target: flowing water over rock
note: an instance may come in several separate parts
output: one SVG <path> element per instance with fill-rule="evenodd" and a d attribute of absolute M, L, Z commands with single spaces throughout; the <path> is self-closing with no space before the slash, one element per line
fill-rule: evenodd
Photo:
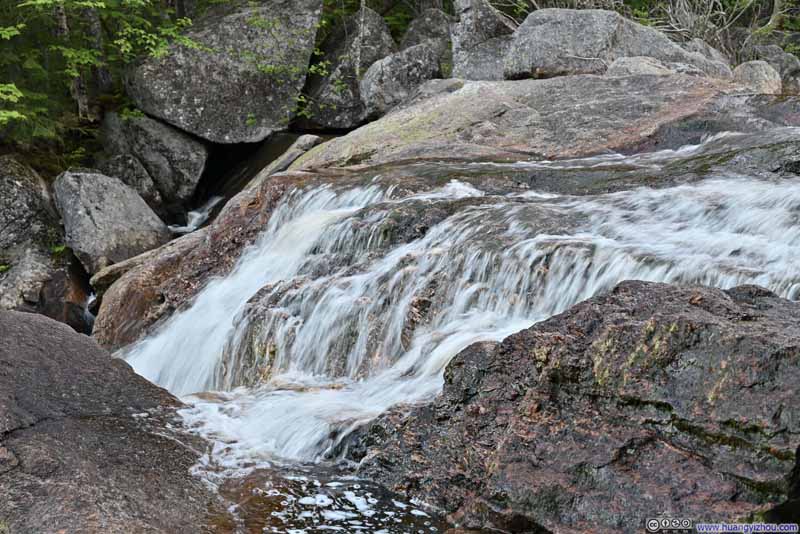
<path fill-rule="evenodd" d="M 188 426 L 217 444 L 199 470 L 212 479 L 220 475 L 245 474 L 276 463 L 321 461 L 342 455 L 348 434 L 393 406 L 430 401 L 441 390 L 445 365 L 459 352 L 476 341 L 499 340 L 628 279 L 731 287 L 747 283 L 762 285 L 787 298 L 800 298 L 800 276 L 792 264 L 800 253 L 800 177 L 756 177 L 727 171 L 714 173 L 700 182 L 659 189 L 643 188 L 589 196 L 572 196 L 536 191 L 497 193 L 476 180 L 454 181 L 437 189 L 406 194 L 377 175 L 360 187 L 329 185 L 311 187 L 288 194 L 255 245 L 247 249 L 229 276 L 211 281 L 190 306 L 170 318 L 153 335 L 127 350 L 123 356 L 145 377 L 188 399 L 192 406 L 182 412 Z M 703 147 L 628 157 L 613 155 L 570 162 L 517 164 L 506 168 L 578 172 L 611 165 L 653 169 L 702 152 Z M 448 174 L 453 169 L 430 164 L 425 172 Z M 282 523 L 274 528 L 304 528 L 305 523 Z M 494 166 L 483 163 L 471 171 L 471 177 Z M 724 135 L 708 141 L 708 147 L 727 142 Z M 384 527 L 370 523 L 363 530 L 378 532 Z M 304 511 L 288 512 L 298 519 Z"/>

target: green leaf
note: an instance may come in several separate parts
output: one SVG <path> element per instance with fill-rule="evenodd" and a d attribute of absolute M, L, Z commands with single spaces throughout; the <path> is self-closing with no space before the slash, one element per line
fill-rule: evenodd
<path fill-rule="evenodd" d="M 14 83 L 8 84 L 0 84 L 0 101 L 16 103 L 24 96 L 22 92 L 18 89 Z"/>
<path fill-rule="evenodd" d="M 22 30 L 27 26 L 21 23 L 14 26 L 0 27 L 0 39 L 5 40 L 9 40 L 14 37 L 20 35 Z"/>

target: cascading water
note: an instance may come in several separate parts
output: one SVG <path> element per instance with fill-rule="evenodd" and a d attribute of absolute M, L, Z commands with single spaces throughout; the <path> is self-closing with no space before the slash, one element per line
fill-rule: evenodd
<path fill-rule="evenodd" d="M 311 461 L 330 455 L 351 431 L 395 405 L 429 401 L 441 390 L 444 368 L 456 354 L 474 342 L 501 339 L 628 279 L 730 287 L 747 283 L 760 284 L 787 298 L 800 298 L 800 274 L 793 264 L 800 255 L 800 179 L 759 179 L 729 174 L 665 189 L 641 189 L 589 197 L 572 197 L 532 192 L 490 195 L 467 183 L 453 182 L 441 189 L 404 197 L 377 178 L 362 188 L 319 187 L 290 193 L 273 215 L 267 228 L 227 277 L 210 282 L 189 308 L 173 316 L 153 335 L 126 351 L 125 356 L 138 372 L 181 396 L 216 390 L 187 398 L 193 406 L 182 412 L 188 426 L 217 443 L 208 461 L 227 470 L 247 469 L 279 459 Z M 630 158 L 628 163 L 651 165 L 697 152 L 689 150 Z M 580 165 L 602 165 L 619 157 L 580 161 Z M 420 231 L 406 231 L 410 221 L 425 221 Z"/>

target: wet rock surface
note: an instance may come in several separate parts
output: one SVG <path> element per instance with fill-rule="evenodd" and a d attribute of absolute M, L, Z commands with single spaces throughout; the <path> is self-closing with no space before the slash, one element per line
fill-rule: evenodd
<path fill-rule="evenodd" d="M 54 185 L 55 200 L 63 219 L 66 232 L 65 241 L 78 257 L 88 273 L 92 274 L 111 264 L 120 262 L 166 243 L 171 238 L 168 229 L 135 191 L 117 179 L 93 172 L 67 171 L 59 176 Z"/>
<path fill-rule="evenodd" d="M 671 40 L 662 32 L 633 22 L 612 11 L 593 10 L 543 9 L 534 11 L 514 32 L 514 37 L 506 53 L 504 71 L 506 79 L 541 78 L 579 74 L 603 74 L 615 59 L 628 56 L 647 56 L 666 62 L 691 65 L 709 76 L 717 78 L 731 78 L 730 67 L 725 63 L 711 59 L 700 53 L 687 50 Z"/>
<path fill-rule="evenodd" d="M 174 397 L 135 374 L 127 364 L 108 355 L 89 338 L 75 333 L 67 327 L 39 315 L 14 312 L 0 312 L 0 363 L 5 370 L 0 376 L 0 521 L 11 532 L 52 534 L 62 532 L 111 533 L 147 532 L 152 533 L 181 533 L 212 532 L 205 524 L 210 515 L 226 515 L 203 484 L 189 473 L 204 445 L 196 439 L 174 432 L 174 411 L 181 405 Z"/>
<path fill-rule="evenodd" d="M 627 281 L 607 295 L 595 297 L 502 342 L 475 344 L 458 355 L 446 369 L 444 392 L 435 404 L 387 414 L 364 430 L 354 448 L 361 474 L 386 484 L 391 489 L 419 497 L 449 512 L 449 521 L 465 528 L 499 529 L 510 532 L 639 532 L 642 519 L 664 512 L 683 517 L 736 521 L 764 512 L 785 500 L 800 434 L 800 420 L 792 387 L 799 375 L 800 306 L 752 285 L 727 291 Z"/>
<path fill-rule="evenodd" d="M 425 191 L 455 180 L 473 184 L 488 193 L 503 194 L 530 189 L 568 195 L 589 195 L 646 186 L 667 187 L 701 180 L 711 172 L 739 172 L 770 179 L 796 176 L 798 139 L 791 128 L 781 133 L 774 131 L 721 139 L 700 153 L 663 164 L 645 158 L 638 164 L 613 164 L 597 166 L 592 162 L 566 162 L 563 168 L 557 165 L 524 167 L 469 163 L 407 165 L 402 162 L 377 166 L 279 174 L 261 173 L 249 187 L 229 202 L 215 221 L 208 227 L 176 240 L 163 247 L 109 267 L 93 277 L 92 285 L 103 299 L 93 334 L 103 346 L 117 349 L 136 341 L 158 322 L 189 303 L 211 278 L 227 274 L 246 246 L 251 245 L 264 228 L 283 197 L 294 189 L 328 183 L 343 187 L 364 185 L 380 176 L 385 184 L 395 184 L 409 192 Z M 386 243 L 402 243 L 416 238 L 436 221 L 452 212 L 440 206 L 419 205 L 417 209 L 394 207 L 397 211 L 375 235 L 390 236 Z M 683 141 L 700 141 L 706 134 L 710 122 L 700 119 L 695 129 L 690 123 L 683 129 L 660 131 L 652 141 L 656 149 L 661 142 L 669 145 L 676 136 Z M 769 112 L 783 116 L 790 114 L 782 107 Z M 256 343 L 249 348 L 261 355 L 263 347 Z M 264 365 L 259 358 L 250 358 L 259 369 Z M 448 209 L 457 209 L 463 202 L 449 204 Z M 259 333 L 253 332 L 252 340 L 257 340 Z M 365 216 L 377 210 L 365 210 Z"/>
<path fill-rule="evenodd" d="M 201 45 L 198 49 L 174 45 L 164 57 L 150 59 L 131 70 L 126 83 L 127 91 L 138 107 L 150 115 L 164 120 L 187 132 L 216 143 L 256 142 L 264 139 L 274 132 L 285 129 L 294 114 L 296 101 L 305 81 L 307 67 L 312 53 L 322 5 L 322 0 L 272 0 L 255 4 L 237 2 L 223 6 L 217 6 L 194 23 L 187 36 Z"/>
<path fill-rule="evenodd" d="M 108 268 L 96 274 L 92 281 L 93 285 L 103 296 L 94 332 L 95 337 L 102 346 L 113 350 L 135 341 L 158 320 L 189 302 L 210 277 L 223 275 L 231 269 L 243 247 L 252 242 L 263 228 L 277 203 L 286 191 L 301 183 L 304 175 L 297 174 L 279 179 L 265 181 L 261 186 L 245 190 L 230 201 L 210 226 L 182 237 L 164 246 Z"/>

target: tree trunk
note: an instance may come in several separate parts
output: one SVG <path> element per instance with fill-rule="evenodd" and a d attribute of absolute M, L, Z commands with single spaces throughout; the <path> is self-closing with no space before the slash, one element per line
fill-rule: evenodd
<path fill-rule="evenodd" d="M 78 76 L 70 81 L 70 94 L 76 105 L 79 119 L 87 119 L 92 115 L 89 109 L 89 99 L 87 89 L 82 76 Z M 70 34 L 70 30 L 68 17 L 63 5 L 57 4 L 54 8 L 54 18 L 56 22 L 56 27 L 55 32 L 57 37 L 68 41 Z"/>
<path fill-rule="evenodd" d="M 774 0 L 772 14 L 770 19 L 767 25 L 767 27 L 773 30 L 777 29 L 780 25 L 782 21 L 784 14 L 784 0 Z"/>

